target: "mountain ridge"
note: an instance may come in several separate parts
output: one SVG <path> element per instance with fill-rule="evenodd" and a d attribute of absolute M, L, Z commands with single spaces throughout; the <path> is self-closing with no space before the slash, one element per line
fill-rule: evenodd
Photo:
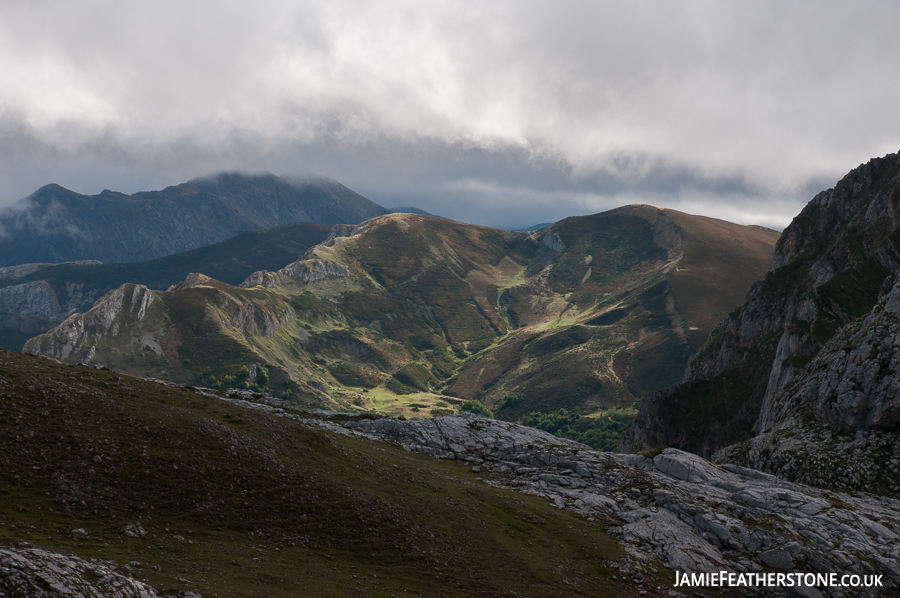
<path fill-rule="evenodd" d="M 221 173 L 169 187 L 159 191 L 141 192 L 130 195 L 106 190 L 95 196 L 81 195 L 55 184 L 48 185 L 0 212 L 0 266 L 93 259 L 106 263 L 139 262 L 219 242 L 245 231 L 304 221 L 324 224 L 357 223 L 389 211 L 336 182 L 325 178 L 289 179 L 267 173 L 255 175 Z"/>

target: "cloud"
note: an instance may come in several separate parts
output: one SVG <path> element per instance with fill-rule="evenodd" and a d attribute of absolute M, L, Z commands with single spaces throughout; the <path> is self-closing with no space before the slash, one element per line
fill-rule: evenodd
<path fill-rule="evenodd" d="M 492 224 L 519 219 L 547 220 L 564 210 L 596 210 L 632 202 L 655 203 L 770 224 L 785 223 L 811 196 L 863 160 L 900 149 L 900 113 L 894 108 L 900 87 L 900 40 L 892 28 L 900 16 L 900 6 L 892 2 L 749 3 L 632 1 L 554 3 L 527 1 L 479 3 L 391 1 L 375 3 L 339 0 L 327 3 L 266 0 L 255 2 L 52 2 L 44 0 L 5 6 L 0 26 L 0 203 L 8 203 L 51 181 L 91 194 L 107 187 L 128 192 L 159 187 L 218 170 L 233 168 L 328 175 L 387 205 L 409 203 L 453 217 L 459 213 Z"/>

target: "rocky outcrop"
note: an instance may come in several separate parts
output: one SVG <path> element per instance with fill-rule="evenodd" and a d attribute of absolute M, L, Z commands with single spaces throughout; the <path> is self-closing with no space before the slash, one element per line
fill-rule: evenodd
<path fill-rule="evenodd" d="M 876 302 L 880 291 L 900 265 L 900 234 L 897 209 L 900 190 L 900 156 L 894 154 L 873 160 L 848 173 L 834 188 L 817 194 L 784 232 L 776 247 L 773 262 L 775 270 L 750 289 L 745 303 L 713 331 L 708 342 L 689 363 L 682 385 L 645 398 L 636 425 L 622 438 L 621 450 L 636 451 L 663 445 L 675 446 L 707 455 L 749 438 L 771 426 L 774 403 L 792 383 L 800 371 L 842 327 L 868 312 Z"/>
<path fill-rule="evenodd" d="M 46 281 L 34 281 L 17 285 L 0 288 L 0 313 L 13 314 L 51 318 L 60 315 L 61 309 L 55 293 Z"/>
<path fill-rule="evenodd" d="M 622 524 L 612 531 L 638 561 L 658 560 L 679 571 L 714 571 L 724 567 L 741 572 L 772 569 L 773 550 L 787 553 L 778 568 L 828 572 L 850 571 L 854 566 L 867 571 L 864 562 L 882 574 L 896 587 L 900 587 L 900 523 L 900 503 L 840 495 L 804 487 L 734 465 L 717 467 L 697 456 L 670 448 L 655 455 L 625 455 L 599 452 L 524 427 L 466 414 L 456 416 L 404 422 L 392 419 L 347 421 L 341 427 L 384 440 L 400 442 L 406 449 L 439 457 L 463 460 L 500 475 L 494 484 L 545 497 L 561 508 L 571 509 L 589 517 L 613 517 Z M 896 547 L 886 552 L 885 545 Z"/>
<path fill-rule="evenodd" d="M 552 232 L 547 232 L 542 238 L 542 244 L 554 252 L 560 253 L 566 250 L 566 245 L 562 243 L 558 237 Z"/>
<path fill-rule="evenodd" d="M 254 273 L 245 281 L 241 283 L 240 287 L 249 288 L 260 285 L 269 288 L 283 285 L 293 281 L 304 283 L 316 282 L 328 278 L 337 278 L 350 276 L 349 270 L 337 264 L 325 260 L 312 258 L 313 259 L 303 259 L 293 263 L 275 273 L 264 271 Z"/>
<path fill-rule="evenodd" d="M 93 359 L 98 343 L 108 337 L 118 336 L 122 324 L 131 325 L 130 320 L 142 321 L 146 316 L 150 307 L 154 302 L 154 292 L 142 285 L 126 284 L 109 293 L 85 314 L 76 314 L 68 318 L 52 331 L 28 340 L 23 348 L 23 352 L 39 355 L 44 355 L 63 360 L 78 354 L 83 362 L 88 363 Z M 126 322 L 119 316 L 127 315 Z"/>
<path fill-rule="evenodd" d="M 262 286 L 269 288 L 295 283 L 307 284 L 331 278 L 345 278 L 351 275 L 350 270 L 332 260 L 332 249 L 339 240 L 358 234 L 364 229 L 360 226 L 336 225 L 331 230 L 326 240 L 320 245 L 310 248 L 300 259 L 273 273 L 266 270 L 255 272 L 239 285 L 245 288 L 251 288 L 255 286 Z"/>
<path fill-rule="evenodd" d="M 300 258 L 311 247 L 327 238 L 330 227 L 308 223 L 295 223 L 270 229 L 250 231 L 220 243 L 138 264 L 101 264 L 97 262 L 74 262 L 59 264 L 29 264 L 0 268 L 0 348 L 19 351 L 27 339 L 50 330 L 74 313 L 88 311 L 100 297 L 124 283 L 137 281 L 153 289 L 171 289 L 189 277 L 207 276 L 235 286 L 254 272 L 267 268 L 277 269 Z"/>
<path fill-rule="evenodd" d="M 332 225 L 342 223 L 356 224 L 376 216 L 387 214 L 387 210 L 334 181 L 322 178 L 291 180 L 269 174 L 247 175 L 232 173 L 197 179 L 161 190 L 130 195 L 108 191 L 92 196 L 78 194 L 57 185 L 48 185 L 0 213 L 0 267 L 29 263 L 93 259 L 108 263 L 138 262 L 189 250 L 228 239 L 244 231 L 271 227 L 297 222 L 311 222 Z"/>
<path fill-rule="evenodd" d="M 69 284 L 58 293 L 47 280 L 35 280 L 22 283 L 0 287 L 0 314 L 40 317 L 59 321 L 81 309 L 92 305 L 97 298 L 98 294 L 97 290 L 91 289 L 85 290 L 83 284 Z"/>
<path fill-rule="evenodd" d="M 900 440 L 895 433 L 860 430 L 853 434 L 836 432 L 819 426 L 799 425 L 791 428 L 776 428 L 760 434 L 749 440 L 725 448 L 711 457 L 718 463 L 731 463 L 751 468 L 789 480 L 821 488 L 852 492 L 865 492 L 892 497 L 900 497 Z"/>
<path fill-rule="evenodd" d="M 109 561 L 87 560 L 71 555 L 65 555 L 35 548 L 0 548 L 0 596 L 39 598 L 157 598 L 161 596 L 154 588 L 129 576 L 138 562 L 121 566 Z M 182 598 L 201 598 L 196 592 L 177 593 Z"/>
<path fill-rule="evenodd" d="M 855 432 L 859 430 L 897 430 L 900 426 L 900 277 L 885 296 L 868 315 L 844 327 L 837 336 L 826 344 L 813 360 L 800 371 L 786 388 L 765 405 L 766 409 L 761 415 L 763 431 L 778 425 L 784 427 L 799 424 L 804 414 L 809 413 L 813 421 L 822 426 L 841 432 Z"/>

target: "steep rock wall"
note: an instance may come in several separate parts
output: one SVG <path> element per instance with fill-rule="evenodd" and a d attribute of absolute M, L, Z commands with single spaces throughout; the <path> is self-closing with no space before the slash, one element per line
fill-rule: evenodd
<path fill-rule="evenodd" d="M 735 442 L 743 441 L 773 425 L 768 415 L 772 402 L 842 326 L 867 313 L 877 301 L 880 292 L 900 265 L 900 235 L 897 210 L 900 205 L 900 157 L 896 154 L 872 160 L 847 174 L 834 188 L 817 194 L 784 232 L 772 256 L 775 270 L 749 290 L 746 302 L 711 333 L 710 338 L 688 365 L 682 385 L 645 397 L 637 422 L 622 438 L 621 450 L 636 451 L 663 445 L 675 446 L 707 456 Z"/>

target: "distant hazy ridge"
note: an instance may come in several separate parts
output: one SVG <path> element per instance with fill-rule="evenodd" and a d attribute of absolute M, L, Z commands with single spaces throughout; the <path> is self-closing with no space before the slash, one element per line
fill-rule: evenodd
<path fill-rule="evenodd" d="M 105 263 L 138 262 L 181 252 L 225 240 L 244 231 L 272 227 L 295 222 L 309 222 L 322 224 L 359 223 L 373 217 L 386 214 L 388 210 L 334 181 L 321 178 L 294 181 L 269 174 L 252 175 L 222 174 L 207 178 L 200 178 L 161 190 L 127 195 L 106 190 L 95 196 L 81 195 L 54 184 L 46 185 L 27 198 L 0 212 L 0 266 L 42 262 L 62 262 L 76 260 L 98 260 Z"/>

